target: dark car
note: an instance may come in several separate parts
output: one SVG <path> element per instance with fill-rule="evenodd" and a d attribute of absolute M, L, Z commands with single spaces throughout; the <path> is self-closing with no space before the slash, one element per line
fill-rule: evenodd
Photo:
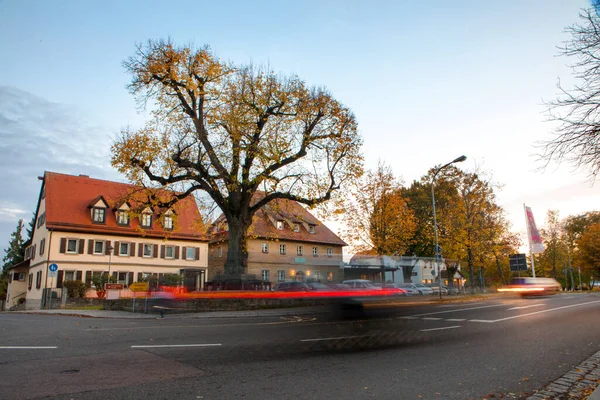
<path fill-rule="evenodd" d="M 275 291 L 298 292 L 304 292 L 309 291 L 311 290 L 307 284 L 302 282 L 280 282 L 275 285 L 272 290 Z"/>
<path fill-rule="evenodd" d="M 307 285 L 311 291 L 331 291 L 332 289 L 325 285 L 321 283 L 317 282 L 311 282 L 313 283 L 308 283 Z"/>
<path fill-rule="evenodd" d="M 332 290 L 343 291 L 350 290 L 351 288 L 349 285 L 341 283 L 329 283 L 325 285 Z"/>

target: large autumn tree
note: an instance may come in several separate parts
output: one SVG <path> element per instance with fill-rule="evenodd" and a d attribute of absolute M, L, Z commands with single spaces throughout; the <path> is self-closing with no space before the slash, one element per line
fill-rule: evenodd
<path fill-rule="evenodd" d="M 354 188 L 352 195 L 348 196 L 344 207 L 343 220 L 348 227 L 349 239 L 357 250 L 373 252 L 378 255 L 403 255 L 407 249 L 416 229 L 416 221 L 413 214 L 401 192 L 402 183 L 394 176 L 391 167 L 380 161 L 375 171 L 367 171 Z"/>
<path fill-rule="evenodd" d="M 208 48 L 178 47 L 169 40 L 156 40 L 138 46 L 134 55 L 123 63 L 132 78 L 129 89 L 142 106 L 151 108 L 153 117 L 142 129 L 124 129 L 112 147 L 112 165 L 136 184 L 178 190 L 178 195 L 158 206 L 166 210 L 176 201 L 197 192 L 206 193 L 226 217 L 229 228 L 229 242 L 225 272 L 232 275 L 243 273 L 247 270 L 247 232 L 256 211 L 275 199 L 289 199 L 312 207 L 330 200 L 345 183 L 358 177 L 362 171 L 361 139 L 354 114 L 323 88 L 309 87 L 296 76 L 283 77 L 263 68 L 227 64 L 216 59 Z"/>
<path fill-rule="evenodd" d="M 436 212 L 439 241 L 443 256 L 447 258 L 466 261 L 471 287 L 475 286 L 474 268 L 478 262 L 480 267 L 489 260 L 495 260 L 496 256 L 500 257 L 510 245 L 510 235 L 507 235 L 508 226 L 503 215 L 503 210 L 497 203 L 495 191 L 498 187 L 480 171 L 465 172 L 451 165 L 440 173 L 435 182 Z M 409 207 L 414 211 L 419 226 L 413 239 L 412 250 L 419 255 L 434 256 L 434 237 L 431 195 L 432 177 L 436 170 L 432 169 L 429 173 L 403 191 L 408 201 Z M 502 267 L 495 263 L 501 278 L 502 274 Z M 451 276 L 454 271 L 451 267 L 449 271 Z"/>

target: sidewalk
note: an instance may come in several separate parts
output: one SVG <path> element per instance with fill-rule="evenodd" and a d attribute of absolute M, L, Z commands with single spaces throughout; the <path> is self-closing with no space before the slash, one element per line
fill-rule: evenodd
<path fill-rule="evenodd" d="M 317 313 L 321 311 L 319 308 L 311 307 L 298 307 L 294 308 L 287 308 L 269 309 L 238 311 L 213 311 L 188 313 L 164 311 L 164 319 L 184 319 L 207 318 L 225 318 L 273 316 L 306 315 Z M 42 310 L 20 311 L 2 312 L 8 314 L 32 314 L 73 316 L 93 318 L 132 319 L 154 319 L 161 318 L 159 313 L 155 311 L 146 314 L 142 312 L 137 313 L 132 313 L 127 311 L 95 310 L 56 309 L 50 310 Z"/>

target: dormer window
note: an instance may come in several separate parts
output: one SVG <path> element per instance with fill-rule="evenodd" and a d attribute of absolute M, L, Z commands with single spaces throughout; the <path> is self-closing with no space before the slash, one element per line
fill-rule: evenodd
<path fill-rule="evenodd" d="M 106 210 L 105 208 L 93 207 L 92 210 L 93 223 L 104 224 L 106 221 Z"/>
<path fill-rule="evenodd" d="M 278 220 L 276 224 L 278 230 L 283 230 L 283 222 L 284 221 Z"/>
<path fill-rule="evenodd" d="M 315 228 L 314 230 L 315 226 L 313 225 L 309 225 L 309 232 L 310 234 L 314 234 L 315 232 Z"/>
<path fill-rule="evenodd" d="M 150 214 L 143 214 L 142 217 L 142 227 L 146 227 L 148 228 L 152 226 L 152 215 Z"/>
<path fill-rule="evenodd" d="M 92 223 L 97 224 L 106 224 L 106 212 L 108 205 L 103 196 L 97 196 L 88 206 L 91 211 L 91 215 Z"/>
<path fill-rule="evenodd" d="M 168 215 L 164 216 L 164 221 L 163 225 L 165 230 L 173 230 L 173 218 L 171 215 Z"/>
<path fill-rule="evenodd" d="M 151 228 L 152 226 L 152 212 L 150 208 L 146 208 L 142 213 L 140 217 L 140 221 L 142 228 Z"/>
<path fill-rule="evenodd" d="M 300 231 L 300 227 L 299 224 L 295 223 L 293 225 L 293 230 L 294 232 L 298 232 Z"/>
<path fill-rule="evenodd" d="M 129 224 L 130 222 L 128 213 L 125 211 L 118 211 L 117 214 L 117 224 L 121 226 L 129 226 Z"/>

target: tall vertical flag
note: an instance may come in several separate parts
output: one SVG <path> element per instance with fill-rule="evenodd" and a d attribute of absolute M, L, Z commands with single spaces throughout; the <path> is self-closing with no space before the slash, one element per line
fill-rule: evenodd
<path fill-rule="evenodd" d="M 532 275 L 535 279 L 535 267 L 533 254 L 540 253 L 544 253 L 545 247 L 543 244 L 541 235 L 538 230 L 531 209 L 524 204 L 524 208 L 525 212 L 527 228 L 531 262 L 532 271 Z"/>
<path fill-rule="evenodd" d="M 538 230 L 530 207 L 525 206 L 525 210 L 527 226 L 529 244 L 531 253 L 535 254 L 538 253 L 544 253 L 545 247 L 543 244 L 541 235 Z"/>

